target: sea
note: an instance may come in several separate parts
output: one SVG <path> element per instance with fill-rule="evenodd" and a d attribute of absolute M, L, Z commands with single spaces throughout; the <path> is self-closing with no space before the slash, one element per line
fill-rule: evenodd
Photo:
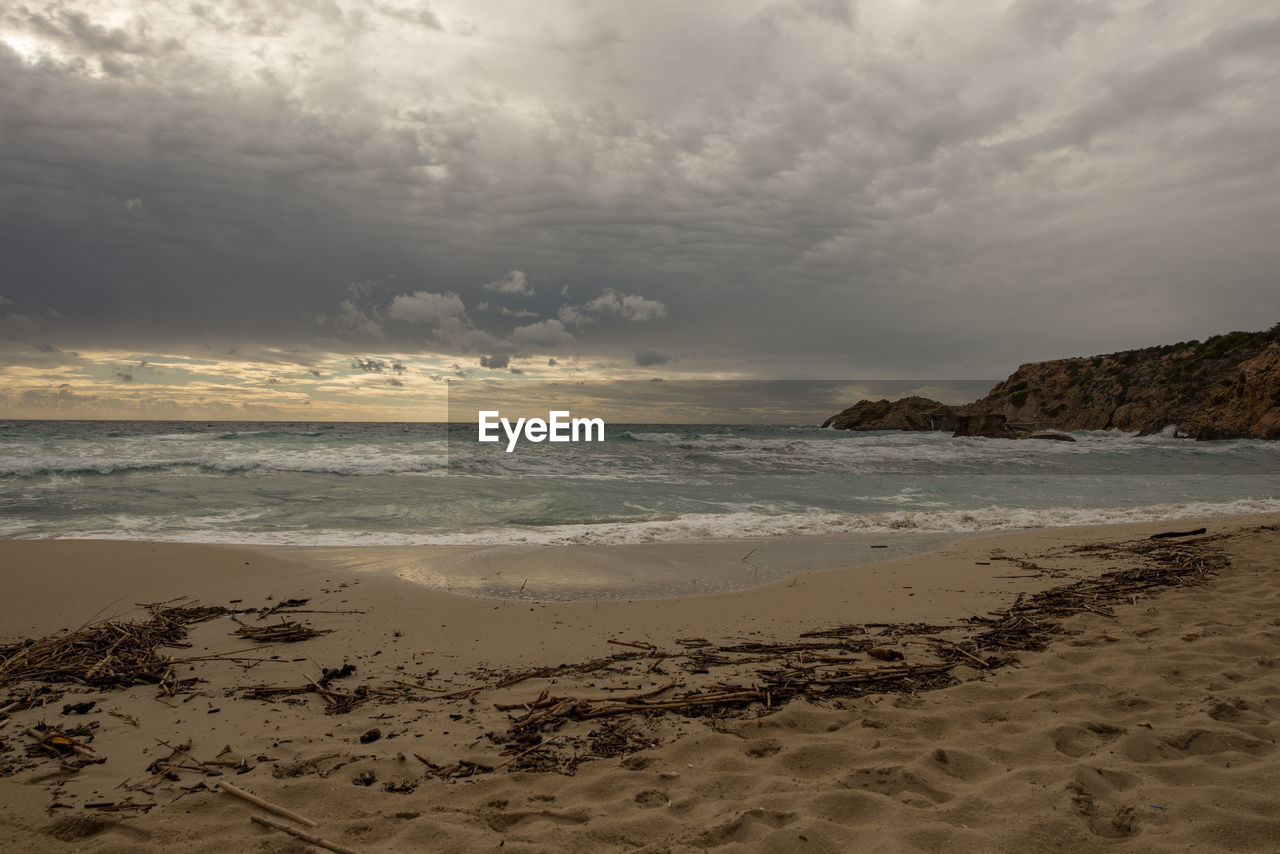
<path fill-rule="evenodd" d="M 1165 434 L 1142 436 L 1118 432 L 1076 432 L 1074 442 L 953 438 L 948 433 L 846 432 L 811 425 L 607 424 L 604 441 L 554 445 L 478 446 L 474 424 L 379 423 L 86 421 L 0 421 L 0 537 L 118 539 L 240 544 L 336 546 L 629 544 L 854 533 L 965 533 L 1280 511 L 1280 443 L 1248 440 L 1196 442 Z"/>

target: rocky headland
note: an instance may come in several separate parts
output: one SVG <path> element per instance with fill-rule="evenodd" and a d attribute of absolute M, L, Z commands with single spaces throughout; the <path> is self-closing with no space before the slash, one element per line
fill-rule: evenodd
<path fill-rule="evenodd" d="M 1061 438 L 1066 431 L 1115 429 L 1150 434 L 1173 426 L 1179 435 L 1200 439 L 1262 438 L 1280 440 L 1280 326 L 1261 332 L 1232 332 L 1207 339 L 1108 354 L 1024 364 L 980 400 L 955 407 L 917 396 L 891 401 L 861 401 L 826 420 L 822 426 L 855 430 L 952 430 L 955 434 L 1012 438 Z"/>

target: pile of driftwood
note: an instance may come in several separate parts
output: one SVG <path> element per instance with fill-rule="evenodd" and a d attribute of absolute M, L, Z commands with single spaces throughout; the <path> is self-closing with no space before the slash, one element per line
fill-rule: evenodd
<path fill-rule="evenodd" d="M 915 693 L 954 684 L 954 668 L 994 669 L 1015 660 L 1016 652 L 1044 649 L 1053 637 L 1068 633 L 1062 620 L 1083 612 L 1114 617 L 1113 606 L 1168 587 L 1203 583 L 1229 562 L 1212 543 L 1220 537 L 1203 537 L 1187 542 L 1170 542 L 1166 536 L 1144 541 L 1080 546 L 1052 556 L 1086 553 L 1104 561 L 1124 561 L 1133 565 L 1016 599 L 1009 608 L 952 625 L 896 624 L 848 625 L 805 632 L 795 641 L 715 645 L 703 638 L 680 638 L 681 651 L 662 650 L 649 643 L 615 640 L 610 642 L 634 649 L 605 659 L 515 673 L 496 672 L 492 682 L 449 694 L 470 699 L 483 691 L 509 687 L 526 679 L 602 671 L 637 680 L 653 674 L 674 674 L 665 685 L 624 696 L 555 695 L 545 690 L 525 702 L 493 704 L 510 715 L 506 735 L 489 738 L 504 747 L 508 760 L 499 764 L 427 765 L 430 772 L 443 777 L 471 776 L 507 766 L 521 770 L 567 770 L 615 732 L 595 727 L 587 739 L 545 735 L 570 722 L 627 716 L 643 718 L 670 713 L 718 718 L 746 714 L 766 714 L 797 696 L 820 702 L 875 693 Z M 1049 576 L 1061 576 L 1062 571 L 1019 558 L 1020 568 Z M 600 747 L 602 755 L 617 755 L 645 746 L 624 741 L 619 748 Z M 556 747 L 570 748 L 558 763 L 553 753 Z M 701 684 L 685 690 L 686 681 Z"/>
<path fill-rule="evenodd" d="M 0 647 L 0 688 L 26 681 L 74 683 L 99 688 L 118 688 L 147 683 L 165 685 L 173 682 L 172 659 L 160 652 L 161 648 L 183 646 L 188 626 L 226 614 L 228 609 L 215 606 L 198 606 L 157 603 L 144 606 L 151 612 L 146 621 L 105 620 L 70 631 Z"/>
<path fill-rule="evenodd" d="M 1113 604 L 1136 602 L 1136 596 L 1169 587 L 1203 583 L 1230 563 L 1225 555 L 1210 544 L 1222 536 L 1201 537 L 1191 542 L 1173 543 L 1168 540 L 1179 533 L 1153 535 L 1149 540 L 1114 544 L 1086 544 L 1068 549 L 1072 554 L 1086 554 L 1109 561 L 1135 557 L 1143 560 L 1139 566 L 1111 571 L 1100 576 L 1053 588 L 1027 597 L 1020 595 L 1008 609 L 991 614 L 989 618 L 971 618 L 973 622 L 987 628 L 971 639 L 978 646 L 1000 650 L 1043 650 L 1060 630 L 1061 618 L 1086 611 L 1107 617 L 1114 617 Z M 1202 529 L 1187 534 L 1204 533 Z"/>
<path fill-rule="evenodd" d="M 1114 607 L 1163 588 L 1202 583 L 1229 563 L 1214 541 L 1222 538 L 1190 532 L 1142 541 L 1063 548 L 1037 558 L 1063 562 L 1079 556 L 1120 565 L 1113 571 L 1019 597 L 1007 608 L 948 625 L 870 624 L 816 628 L 790 640 L 717 644 L 700 637 L 677 638 L 670 650 L 639 640 L 610 639 L 619 652 L 577 663 L 518 670 L 473 671 L 474 685 L 448 690 L 407 679 L 340 689 L 334 683 L 355 676 L 354 665 L 323 669 L 319 678 L 293 685 L 261 684 L 236 688 L 235 697 L 266 701 L 316 694 L 329 714 L 344 714 L 367 703 L 413 703 L 421 713 L 458 703 L 474 709 L 483 693 L 509 689 L 531 679 L 549 682 L 526 699 L 487 704 L 506 715 L 506 725 L 483 735 L 501 750 L 502 761 L 436 764 L 418 756 L 430 774 L 458 777 L 499 770 L 570 770 L 586 757 L 623 755 L 653 745 L 654 739 L 634 725 L 667 714 L 709 718 L 767 714 L 794 698 L 833 702 L 874 693 L 916 693 L 954 683 L 957 667 L 986 671 L 1014 660 L 1017 652 L 1044 649 L 1053 638 L 1067 632 L 1063 620 L 1080 612 L 1113 617 Z M 283 618 L 283 613 L 297 613 L 307 600 L 284 600 L 269 608 L 236 610 L 167 603 L 146 606 L 151 616 L 142 622 L 105 620 L 74 631 L 0 647 L 0 687 L 65 682 L 107 689 L 152 682 L 169 694 L 184 687 L 172 674 L 176 663 L 226 657 L 232 653 L 173 660 L 160 650 L 183 645 L 189 625 L 223 615 L 257 613 L 259 622 L 275 615 L 279 624 L 239 627 L 237 635 L 265 643 L 295 642 L 323 632 Z M 35 751 L 87 759 L 84 742 L 64 733 L 30 733 Z M 206 766 L 176 752 L 148 771 L 162 776 Z M 1037 577 L 1063 577 L 1062 567 L 994 555 Z M 622 690 L 570 688 L 589 677 L 624 683 Z M 588 728 L 561 729 L 574 721 L 589 723 Z"/>
<path fill-rule="evenodd" d="M 237 635 L 261 643 L 291 643 L 307 640 L 333 630 L 317 630 L 306 624 L 282 619 L 280 623 L 263 626 L 243 626 L 234 633 Z"/>

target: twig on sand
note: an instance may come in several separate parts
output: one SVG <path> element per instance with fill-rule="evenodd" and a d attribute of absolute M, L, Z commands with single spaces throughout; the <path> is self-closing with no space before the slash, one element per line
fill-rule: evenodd
<path fill-rule="evenodd" d="M 249 816 L 252 821 L 261 825 L 278 830 L 313 845 L 341 854 L 357 854 L 354 850 L 335 842 L 323 838 L 311 833 L 293 827 L 266 816 L 256 815 Z"/>
<path fill-rule="evenodd" d="M 615 639 L 609 639 L 607 642 L 611 644 L 630 647 L 650 651 L 655 649 L 654 645 L 643 642 L 631 642 Z"/>
<path fill-rule="evenodd" d="M 267 801 L 240 788 L 226 781 L 219 781 L 218 785 L 224 792 L 246 801 L 268 811 L 309 827 L 319 826 L 316 822 L 288 809 Z M 332 848 L 330 850 L 340 850 Z"/>
<path fill-rule="evenodd" d="M 495 771 L 517 760 L 534 751 L 547 746 L 562 737 L 562 734 L 557 734 L 511 756 L 497 765 L 493 766 L 493 770 Z"/>

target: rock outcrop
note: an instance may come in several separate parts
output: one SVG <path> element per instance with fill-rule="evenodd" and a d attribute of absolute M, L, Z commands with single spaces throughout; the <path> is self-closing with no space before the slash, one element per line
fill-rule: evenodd
<path fill-rule="evenodd" d="M 950 429 L 939 415 L 949 414 L 959 434 L 1026 438 L 1037 432 L 1115 429 L 1150 434 L 1173 426 L 1178 434 L 1200 439 L 1258 438 L 1280 440 L 1280 323 L 1264 332 L 1234 332 L 1199 341 L 1101 355 L 1024 364 L 980 400 L 956 408 L 914 397 L 898 401 L 862 401 L 825 422 L 842 429 Z M 921 415 L 927 409 L 932 421 L 922 421 Z"/>
<path fill-rule="evenodd" d="M 955 430 L 957 423 L 955 408 L 934 400 L 916 396 L 893 401 L 885 399 L 877 401 L 863 400 L 827 419 L 821 426 L 839 429 L 864 431 L 883 430 L 918 431 L 943 430 Z"/>
<path fill-rule="evenodd" d="M 1020 428 L 1010 424 L 1006 416 L 998 413 L 986 413 L 971 415 L 957 415 L 957 425 L 953 437 L 969 436 L 976 437 L 1018 439 L 1036 439 L 1075 442 L 1074 437 L 1066 433 L 1050 431 L 1036 431 Z"/>

